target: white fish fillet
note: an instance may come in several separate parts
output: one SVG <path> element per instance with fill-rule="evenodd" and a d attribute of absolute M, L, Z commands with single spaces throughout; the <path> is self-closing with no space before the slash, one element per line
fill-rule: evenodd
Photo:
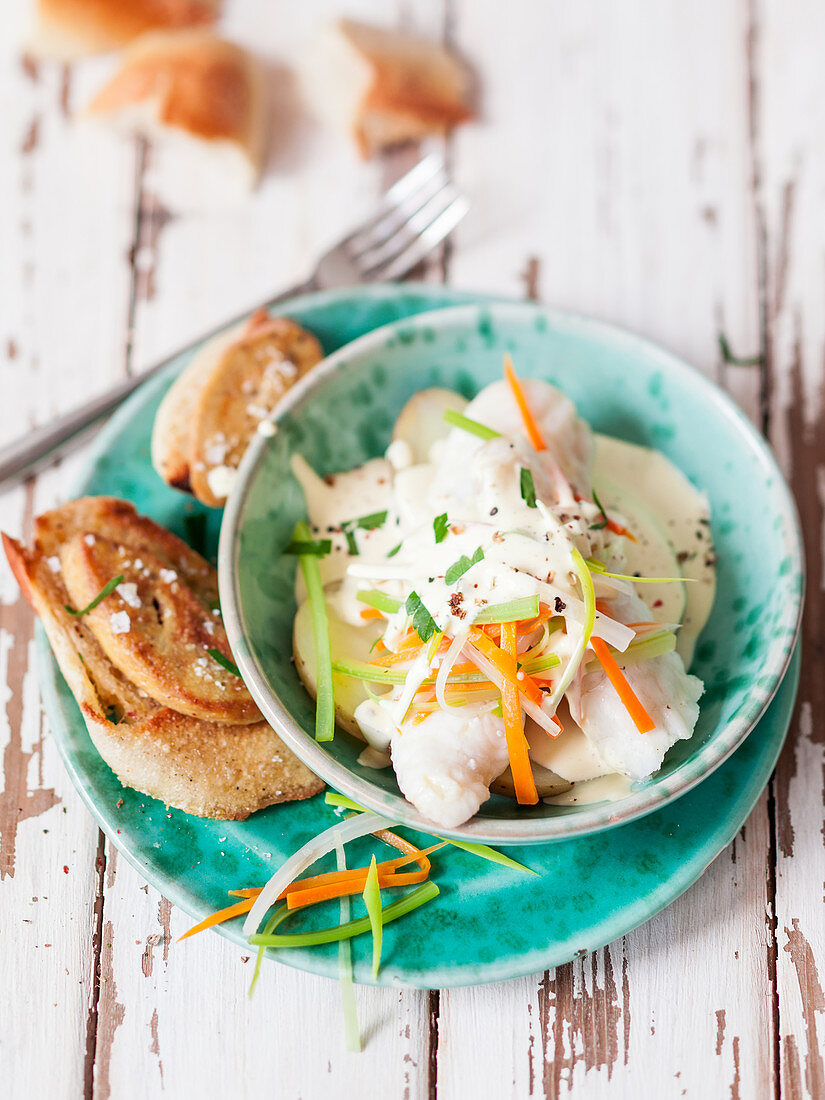
<path fill-rule="evenodd" d="M 471 818 L 489 797 L 489 784 L 507 767 L 508 759 L 503 720 L 486 712 L 468 722 L 465 714 L 436 711 L 418 724 L 407 723 L 392 739 L 391 748 L 392 761 L 399 786 L 405 796 L 422 814 L 443 827 L 453 828 Z"/>

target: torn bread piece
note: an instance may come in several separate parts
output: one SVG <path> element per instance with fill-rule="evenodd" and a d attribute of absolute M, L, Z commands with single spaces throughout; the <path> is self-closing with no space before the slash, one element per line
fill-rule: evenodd
<path fill-rule="evenodd" d="M 118 49 L 140 35 L 150 31 L 199 26 L 212 23 L 220 11 L 220 0 L 36 0 L 34 5 L 35 27 L 28 46 L 34 55 L 67 61 L 86 54 Z"/>
<path fill-rule="evenodd" d="M 350 128 L 362 157 L 369 157 L 385 148 L 432 135 L 443 136 L 452 127 L 473 117 L 469 102 L 470 78 L 465 66 L 440 44 L 406 33 L 343 19 L 328 27 L 319 42 L 316 56 L 305 72 L 306 91 L 320 114 Z"/>
<path fill-rule="evenodd" d="M 141 133 L 153 140 L 166 138 L 179 157 L 182 177 L 191 183 L 206 173 L 213 189 L 227 195 L 249 191 L 258 180 L 265 150 L 266 109 L 262 71 L 249 52 L 202 29 L 153 33 L 142 37 L 126 49 L 120 69 L 92 100 L 86 117 L 109 120 L 124 129 Z"/>
<path fill-rule="evenodd" d="M 171 387 L 158 410 L 152 436 L 152 462 L 161 477 L 171 485 L 191 492 L 202 502 L 212 507 L 222 507 L 229 493 L 235 473 L 255 431 L 267 419 L 287 390 L 321 360 L 324 354 L 317 339 L 289 318 L 271 317 L 261 309 L 246 322 L 207 343 Z"/>
<path fill-rule="evenodd" d="M 310 797 L 322 789 L 324 785 L 294 756 L 266 722 L 238 725 L 209 722 L 180 713 L 157 702 L 131 682 L 107 657 L 84 616 L 78 617 L 65 610 L 70 598 L 63 580 L 59 557 L 47 555 L 40 545 L 30 549 L 3 534 L 4 550 L 22 592 L 42 621 L 61 671 L 78 703 L 95 748 L 124 784 L 191 814 L 225 820 L 242 820 L 260 808 L 280 802 Z"/>

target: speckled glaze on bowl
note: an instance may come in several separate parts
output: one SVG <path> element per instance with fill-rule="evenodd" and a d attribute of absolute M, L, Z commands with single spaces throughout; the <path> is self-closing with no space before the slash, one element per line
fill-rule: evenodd
<path fill-rule="evenodd" d="M 710 774 L 742 743 L 776 692 L 792 654 L 800 620 L 803 586 L 803 555 L 793 500 L 767 446 L 733 402 L 700 374 L 664 350 L 612 326 L 528 304 L 501 303 L 461 306 L 412 317 L 381 328 L 342 348 L 292 390 L 278 411 L 275 437 L 259 436 L 247 453 L 220 532 L 219 571 L 222 605 L 233 653 L 262 711 L 296 753 L 333 787 L 383 815 L 424 831 L 433 827 L 400 795 L 391 769 L 376 771 L 357 763 L 362 744 L 339 729 L 333 742 L 321 745 L 313 740 L 314 707 L 290 664 L 295 561 L 279 553 L 305 509 L 302 492 L 289 470 L 289 456 L 298 451 L 321 475 L 347 469 L 384 452 L 397 413 L 415 391 L 434 384 L 456 389 L 469 397 L 501 375 L 503 351 L 511 351 L 521 376 L 545 378 L 567 393 L 596 430 L 663 451 L 711 500 L 713 536 L 719 560 L 717 601 L 697 649 L 693 669 L 707 684 L 694 737 L 672 747 L 659 774 L 634 784 L 626 798 L 591 805 L 518 807 L 508 799 L 493 796 L 470 822 L 444 835 L 499 843 L 536 843 L 586 834 L 626 822 L 664 806 Z"/>

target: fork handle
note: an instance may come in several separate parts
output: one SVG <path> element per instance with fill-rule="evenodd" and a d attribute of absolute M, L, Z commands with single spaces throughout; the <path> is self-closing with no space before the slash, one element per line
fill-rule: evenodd
<path fill-rule="evenodd" d="M 39 468 L 54 461 L 68 450 L 83 431 L 112 412 L 141 385 L 176 360 L 185 356 L 191 357 L 205 342 L 248 317 L 254 310 L 248 310 L 237 317 L 222 324 L 197 340 L 164 359 L 147 370 L 127 378 L 102 394 L 50 423 L 37 428 L 0 449 L 0 486 L 8 486 L 35 472 Z M 291 288 L 265 303 L 266 308 L 287 299 L 317 289 L 314 278 Z"/>

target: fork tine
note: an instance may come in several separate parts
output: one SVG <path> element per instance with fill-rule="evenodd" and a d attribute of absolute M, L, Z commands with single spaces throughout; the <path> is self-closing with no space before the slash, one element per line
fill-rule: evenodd
<path fill-rule="evenodd" d="M 354 258 L 356 265 L 367 273 L 376 267 L 388 264 L 417 238 L 443 211 L 458 195 L 457 189 L 451 184 L 447 184 L 421 207 L 410 215 L 384 242 Z"/>
<path fill-rule="evenodd" d="M 450 182 L 446 169 L 442 165 L 437 172 L 416 189 L 408 194 L 395 206 L 374 220 L 368 225 L 360 227 L 348 236 L 344 242 L 357 262 L 360 255 L 381 245 L 400 229 L 406 222 L 440 192 Z"/>
<path fill-rule="evenodd" d="M 386 191 L 369 217 L 338 242 L 345 248 L 362 251 L 361 239 L 372 239 L 376 232 L 383 236 L 380 225 L 387 217 L 392 218 L 396 210 L 415 204 L 416 196 L 423 190 L 429 193 L 435 181 L 437 187 L 439 179 L 447 177 L 447 171 L 440 156 L 431 153 L 415 165 L 391 187 Z"/>
<path fill-rule="evenodd" d="M 445 167 L 443 159 L 439 154 L 432 153 L 427 155 L 387 190 L 384 196 L 384 204 L 396 206 Z"/>
<path fill-rule="evenodd" d="M 460 193 L 418 236 L 411 244 L 383 268 L 372 269 L 368 276 L 371 281 L 384 280 L 388 281 L 400 278 L 424 258 L 448 236 L 468 212 L 470 205 L 469 200 Z"/>

